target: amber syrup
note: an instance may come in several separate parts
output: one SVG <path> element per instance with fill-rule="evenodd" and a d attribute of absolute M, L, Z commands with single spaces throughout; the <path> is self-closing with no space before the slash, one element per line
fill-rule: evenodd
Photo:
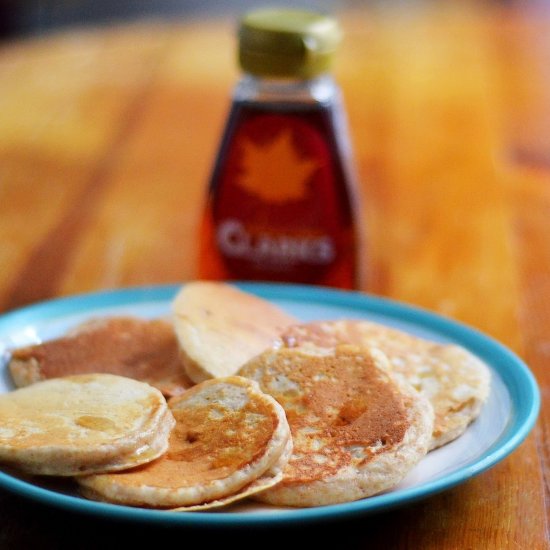
<path fill-rule="evenodd" d="M 233 105 L 212 176 L 201 231 L 199 262 L 200 276 L 205 279 L 282 281 L 339 287 L 349 289 L 357 286 L 356 243 L 353 190 L 347 158 L 346 143 L 341 139 L 338 115 L 333 104 L 310 103 L 235 101 Z"/>

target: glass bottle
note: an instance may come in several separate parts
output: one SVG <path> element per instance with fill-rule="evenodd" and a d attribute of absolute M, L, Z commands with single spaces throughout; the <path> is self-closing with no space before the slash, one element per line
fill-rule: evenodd
<path fill-rule="evenodd" d="M 205 279 L 282 281 L 350 288 L 358 287 L 356 193 L 351 164 L 351 152 L 339 88 L 328 70 L 341 35 L 337 22 L 331 17 L 306 11 L 287 9 L 264 9 L 251 12 L 241 20 L 239 36 L 239 61 L 244 73 L 234 91 L 232 105 L 212 175 L 202 224 L 199 259 L 199 276 Z"/>

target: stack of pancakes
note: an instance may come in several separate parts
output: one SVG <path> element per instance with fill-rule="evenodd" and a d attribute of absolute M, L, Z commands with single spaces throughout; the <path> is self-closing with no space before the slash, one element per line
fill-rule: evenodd
<path fill-rule="evenodd" d="M 126 505 L 187 511 L 219 507 L 249 497 L 262 502 L 283 506 L 318 506 L 360 499 L 394 488 L 429 451 L 458 438 L 478 415 L 489 391 L 489 371 L 481 361 L 459 346 L 437 344 L 385 326 L 363 320 L 321 321 L 303 324 L 270 303 L 227 284 L 198 282 L 185 284 L 174 300 L 171 320 L 148 320 L 127 317 L 96 319 L 55 340 L 13 351 L 9 367 L 15 384 L 21 388 L 0 397 L 0 463 L 34 475 L 73 476 L 85 497 Z"/>

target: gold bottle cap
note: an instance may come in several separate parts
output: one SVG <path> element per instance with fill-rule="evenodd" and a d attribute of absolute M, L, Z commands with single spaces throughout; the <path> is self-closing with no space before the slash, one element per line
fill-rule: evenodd
<path fill-rule="evenodd" d="M 341 39 L 342 32 L 335 18 L 314 12 L 294 9 L 268 9 L 251 11 L 243 17 L 239 31 L 239 62 L 243 70 L 258 76 L 310 78 L 329 70 L 334 53 Z"/>

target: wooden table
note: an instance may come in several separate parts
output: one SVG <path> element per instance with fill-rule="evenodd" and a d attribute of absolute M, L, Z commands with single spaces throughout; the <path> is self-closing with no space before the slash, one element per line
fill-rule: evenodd
<path fill-rule="evenodd" d="M 362 188 L 369 246 L 366 262 L 369 275 L 362 290 L 409 302 L 475 326 L 506 344 L 527 361 L 538 379 L 544 404 L 536 428 L 516 452 L 490 470 L 453 489 L 407 507 L 358 520 L 301 529 L 313 544 L 337 533 L 348 547 L 443 549 L 548 549 L 550 446 L 550 338 L 550 13 L 541 11 L 465 1 L 401 3 L 393 7 L 370 7 L 340 14 L 347 35 L 335 71 L 345 95 Z M 195 277 L 197 224 L 205 188 L 235 80 L 233 20 L 213 20 L 161 24 L 155 23 L 70 32 L 0 45 L 0 310 L 4 311 L 43 299 L 101 289 L 189 280 Z M 27 503 L 9 494 L 0 493 L 0 548 L 52 547 L 99 547 L 108 533 L 129 540 L 191 541 L 191 531 L 160 531 L 146 526 L 120 525 Z M 263 540 L 265 531 L 210 532 L 207 540 Z M 282 540 L 297 533 L 285 529 L 269 534 L 268 540 Z"/>

